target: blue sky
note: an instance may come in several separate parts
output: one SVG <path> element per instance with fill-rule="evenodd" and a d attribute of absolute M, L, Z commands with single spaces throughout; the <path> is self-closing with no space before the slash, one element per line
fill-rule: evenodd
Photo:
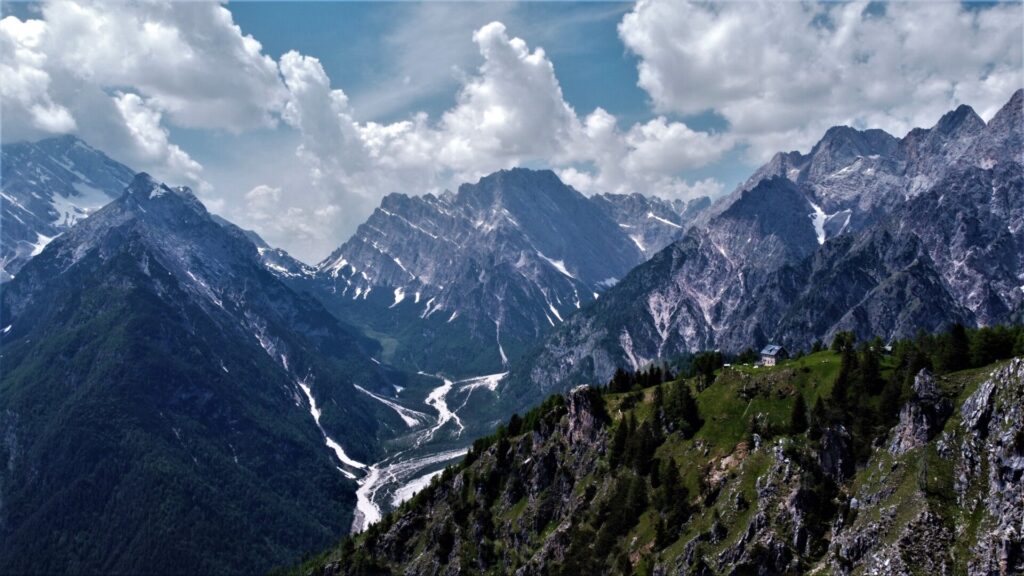
<path fill-rule="evenodd" d="M 359 121 L 393 122 L 403 120 L 420 110 L 435 118 L 453 106 L 459 82 L 449 67 L 473 68 L 482 62 L 471 39 L 474 30 L 496 19 L 505 22 L 516 35 L 544 48 L 555 67 L 566 101 L 582 114 L 601 106 L 628 125 L 651 117 L 650 97 L 637 85 L 637 57 L 625 49 L 617 30 L 621 17 L 633 7 L 630 2 L 434 2 L 439 11 L 454 8 L 466 15 L 444 38 L 453 57 L 421 72 L 426 76 L 440 76 L 446 79 L 421 88 L 404 88 L 401 101 L 389 105 L 375 102 L 381 86 L 392 86 L 407 73 L 401 66 L 400 24 L 424 9 L 415 2 L 269 2 L 236 2 L 229 5 L 237 25 L 262 42 L 265 52 L 276 58 L 291 50 L 317 56 L 331 80 L 346 90 Z M 686 171 L 694 179 L 716 178 L 729 190 L 743 181 L 756 166 L 737 149 L 713 165 Z M 225 148 L 221 139 L 211 140 L 207 134 L 179 131 L 177 135 L 201 160 L 216 161 Z M 697 130 L 722 130 L 726 123 L 712 112 L 685 115 L 688 126 Z M 668 112 L 668 118 L 684 118 Z"/>
<path fill-rule="evenodd" d="M 307 261 L 317 262 L 348 237 L 387 193 L 433 193 L 515 165 L 550 169 L 585 194 L 638 192 L 675 199 L 725 194 L 777 151 L 807 150 L 834 124 L 884 129 L 900 137 L 913 127 L 928 127 L 959 104 L 970 104 L 987 120 L 1022 84 L 1024 4 L 936 2 L 848 3 L 643 1 L 638 3 L 582 2 L 361 2 L 111 3 L 94 0 L 50 0 L 40 3 L 3 3 L 0 42 L 3 70 L 3 142 L 74 133 L 121 161 L 172 183 L 191 185 L 208 207 Z"/>

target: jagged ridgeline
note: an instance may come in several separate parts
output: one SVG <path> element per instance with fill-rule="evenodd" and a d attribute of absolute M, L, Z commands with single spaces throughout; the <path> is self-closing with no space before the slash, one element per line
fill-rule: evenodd
<path fill-rule="evenodd" d="M 423 491 L 363 533 L 291 571 L 303 575 L 412 574 L 855 574 L 864 573 L 1011 574 L 1024 570 L 1020 528 L 1024 512 L 1024 359 L 1007 359 L 1024 351 L 1024 328 L 965 329 L 958 324 L 946 333 L 882 345 L 881 340 L 857 342 L 851 333 L 839 334 L 831 346 L 766 368 L 709 353 L 677 377 L 659 367 L 635 374 L 619 372 L 606 388 L 577 387 L 565 396 L 554 395 L 524 416 L 514 416 L 492 436 L 478 440 L 462 462 L 446 470 Z"/>

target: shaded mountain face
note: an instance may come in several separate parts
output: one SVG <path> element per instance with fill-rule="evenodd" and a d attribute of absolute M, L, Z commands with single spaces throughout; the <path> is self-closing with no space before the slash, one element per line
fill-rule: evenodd
<path fill-rule="evenodd" d="M 338 313 L 359 320 L 397 343 L 383 360 L 418 369 L 480 374 L 497 372 L 538 338 L 627 273 L 645 255 L 616 219 L 615 200 L 592 201 L 564 184 L 551 172 L 517 169 L 499 172 L 460 187 L 457 193 L 414 197 L 390 194 L 350 240 L 317 266 L 316 280 L 326 291 L 325 303 Z M 666 204 L 649 204 L 640 209 L 666 214 L 664 227 L 675 230 L 684 226 L 682 213 Z"/>
<path fill-rule="evenodd" d="M 294 560 L 317 542 L 328 543 L 347 531 L 353 517 L 355 478 L 382 438 L 407 428 L 397 413 L 354 387 L 380 392 L 405 381 L 369 360 L 373 345 L 338 322 L 313 298 L 294 292 L 263 267 L 258 249 L 241 230 L 215 222 L 187 188 L 167 188 L 143 174 L 136 176 L 121 197 L 59 236 L 4 286 L 0 309 L 4 371 L 0 380 L 2 457 L 7 464 L 0 472 L 0 564 L 17 573 L 174 571 L 188 573 L 258 572 Z"/>
<path fill-rule="evenodd" d="M 0 281 L 8 280 L 33 256 L 39 253 L 49 241 L 72 225 L 117 197 L 133 178 L 134 172 L 73 136 L 62 136 L 31 143 L 4 144 L 0 150 L 3 173 L 0 183 Z"/>
<path fill-rule="evenodd" d="M 649 258 L 682 236 L 685 231 L 697 216 L 712 205 L 709 197 L 696 198 L 688 201 L 678 200 L 667 200 L 634 193 L 632 194 L 603 194 L 594 196 L 590 199 L 595 204 L 620 226 L 626 234 L 643 254 L 645 258 Z"/>
<path fill-rule="evenodd" d="M 506 388 L 525 401 L 552 388 L 608 379 L 616 367 L 638 368 L 655 359 L 717 347 L 731 353 L 777 341 L 797 350 L 846 329 L 862 336 L 904 337 L 959 321 L 969 325 L 987 325 L 1020 319 L 1024 278 L 1024 204 L 1022 94 L 1020 90 L 986 126 L 968 107 L 951 112 L 930 130 L 914 130 L 900 141 L 877 131 L 860 132 L 846 128 L 831 129 L 809 155 L 779 154 L 738 191 L 708 211 L 684 237 L 632 271 L 617 285 L 558 329 L 505 382 Z"/>

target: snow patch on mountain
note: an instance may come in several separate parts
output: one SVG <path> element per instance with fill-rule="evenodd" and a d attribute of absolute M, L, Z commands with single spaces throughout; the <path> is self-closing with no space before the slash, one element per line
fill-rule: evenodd
<path fill-rule="evenodd" d="M 37 233 L 37 239 L 34 247 L 31 253 L 31 256 L 34 257 L 41 253 L 45 248 L 55 237 L 51 236 L 46 236 L 41 233 Z"/>
<path fill-rule="evenodd" d="M 569 272 L 563 260 L 557 260 L 550 258 L 546 256 L 542 253 L 538 251 L 537 254 L 544 260 L 554 267 L 558 271 L 562 274 L 572 279 L 576 279 L 574 275 Z"/>
<path fill-rule="evenodd" d="M 825 224 L 828 219 L 828 215 L 824 211 L 819 205 L 813 202 L 809 202 L 814 212 L 809 215 L 812 220 L 819 246 L 820 245 L 824 244 L 826 237 Z"/>
<path fill-rule="evenodd" d="M 653 219 L 661 223 L 677 229 L 681 229 L 683 227 L 678 224 L 656 215 L 652 212 L 648 212 L 647 217 L 649 219 Z"/>
<path fill-rule="evenodd" d="M 353 385 L 356 389 L 377 400 L 396 411 L 405 424 L 411 428 L 424 423 L 429 417 L 425 414 L 410 409 L 400 405 L 388 399 L 378 395 L 358 385 Z"/>
<path fill-rule="evenodd" d="M 394 303 L 389 308 L 393 308 L 403 301 L 405 297 L 405 293 L 403 288 L 399 287 L 394 290 Z M 418 292 L 417 294 L 417 301 L 418 299 Z"/>
<path fill-rule="evenodd" d="M 496 391 L 498 384 L 508 375 L 508 371 L 500 373 L 476 377 L 459 381 L 462 390 L 473 390 L 481 387 L 486 388 L 492 392 Z"/>
<path fill-rule="evenodd" d="M 321 412 L 317 406 L 316 401 L 308 384 L 305 378 L 301 379 L 296 379 L 296 383 L 304 393 L 308 402 L 309 411 L 325 440 L 325 444 L 332 450 L 336 457 L 342 464 L 356 468 L 363 469 L 367 468 L 366 464 L 357 461 L 349 457 L 341 446 L 334 440 L 330 437 L 320 423 Z"/>

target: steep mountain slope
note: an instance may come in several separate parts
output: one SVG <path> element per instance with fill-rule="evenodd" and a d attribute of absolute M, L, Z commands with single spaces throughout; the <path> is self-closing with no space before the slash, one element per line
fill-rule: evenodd
<path fill-rule="evenodd" d="M 1012 574 L 1024 569 L 1024 549 L 1017 527 L 1022 520 L 1024 360 L 1018 359 L 985 368 L 937 376 L 904 363 L 914 355 L 882 359 L 882 370 L 870 379 L 846 371 L 847 384 L 868 387 L 843 393 L 839 385 L 847 361 L 828 351 L 776 367 L 723 369 L 710 387 L 686 380 L 622 394 L 602 394 L 583 386 L 547 402 L 476 445 L 468 457 L 373 529 L 295 570 L 302 574 L 668 574 L 915 574 L 922 569 L 941 574 Z M 701 416 L 694 431 L 677 400 L 693 394 Z M 901 391 L 908 399 L 900 406 L 886 399 Z M 871 379 L 884 382 L 872 391 Z"/>
<path fill-rule="evenodd" d="M 0 281 L 10 280 L 30 257 L 40 252 L 47 242 L 79 220 L 117 197 L 133 177 L 134 172 L 73 136 L 60 136 L 33 143 L 20 143 L 5 145 L 0 148 L 0 163 L 3 175 L 0 184 Z"/>
<path fill-rule="evenodd" d="M 349 530 L 355 501 L 356 477 L 364 473 L 364 462 L 376 456 L 381 439 L 405 432 L 407 425 L 395 410 L 355 387 L 384 395 L 407 380 L 371 362 L 372 344 L 336 321 L 319 303 L 286 287 L 263 267 L 257 249 L 239 229 L 215 222 L 188 189 L 165 187 L 140 173 L 118 199 L 59 236 L 5 285 L 0 306 L 3 365 L 0 388 L 3 469 L 0 473 L 0 564 L 12 571 L 29 573 L 104 572 L 250 573 L 292 561 L 318 542 L 325 544 Z"/>
<path fill-rule="evenodd" d="M 814 219 L 823 239 L 834 237 L 846 230 L 857 231 L 869 226 L 908 199 L 928 190 L 964 157 L 977 157 L 971 150 L 986 131 L 986 124 L 969 106 L 963 105 L 943 116 L 931 129 L 916 128 L 900 139 L 876 129 L 861 131 L 845 126 L 832 127 L 806 156 L 797 152 L 779 153 L 750 177 L 732 197 L 752 188 L 765 178 L 778 177 L 788 178 L 805 190 L 815 207 Z M 720 204 L 723 208 L 731 203 L 727 201 Z"/>
<path fill-rule="evenodd" d="M 639 267 L 594 303 L 553 332 L 535 355 L 514 369 L 504 388 L 527 402 L 556 382 L 561 387 L 607 379 L 617 366 L 637 368 L 652 360 L 696 350 L 719 348 L 734 352 L 776 340 L 798 349 L 847 329 L 860 335 L 881 334 L 888 338 L 909 336 L 919 329 L 934 330 L 958 320 L 976 326 L 1010 321 L 1020 316 L 1024 278 L 1024 160 L 1021 90 L 981 131 L 968 108 L 949 113 L 931 131 L 913 131 L 900 142 L 878 133 L 833 129 L 808 157 L 779 156 L 758 174 L 764 178 L 719 204 L 681 239 Z M 869 170 L 838 168 L 847 162 L 863 162 L 874 154 L 906 148 L 918 150 L 914 160 L 884 176 L 850 179 Z M 834 214 L 847 213 L 838 229 L 818 201 Z M 901 185 L 890 187 L 885 182 L 898 171 Z"/>
<path fill-rule="evenodd" d="M 591 201 L 595 204 L 620 226 L 643 254 L 645 258 L 649 258 L 680 237 L 693 221 L 705 210 L 711 206 L 711 200 L 707 197 L 696 198 L 685 202 L 678 199 L 670 201 L 659 198 L 635 193 L 631 194 L 602 194 L 591 197 Z"/>
<path fill-rule="evenodd" d="M 397 345 L 385 359 L 400 365 L 430 371 L 445 369 L 467 375 L 496 372 L 540 336 L 643 260 L 642 252 L 605 210 L 558 180 L 552 172 L 516 169 L 496 173 L 460 187 L 458 192 L 416 197 L 390 194 L 351 239 L 317 267 L 317 280 L 327 288 L 326 304 L 340 314 L 365 321 L 374 331 L 387 335 Z"/>

